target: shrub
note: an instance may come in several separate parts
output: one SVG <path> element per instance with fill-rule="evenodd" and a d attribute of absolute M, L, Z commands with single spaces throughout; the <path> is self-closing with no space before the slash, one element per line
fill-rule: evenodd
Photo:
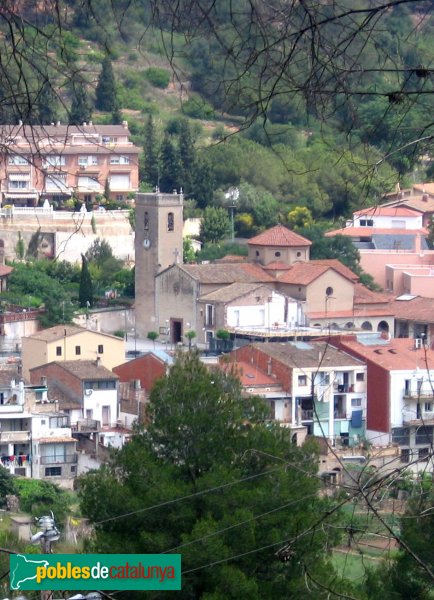
<path fill-rule="evenodd" d="M 215 115 L 213 107 L 207 102 L 197 95 L 194 95 L 182 104 L 182 112 L 186 115 L 192 118 L 203 119 L 212 119 Z"/>
<path fill-rule="evenodd" d="M 154 87 L 163 88 L 163 89 L 168 87 L 170 80 L 170 72 L 165 69 L 160 68 L 156 67 L 151 67 L 145 71 L 145 77 Z"/>

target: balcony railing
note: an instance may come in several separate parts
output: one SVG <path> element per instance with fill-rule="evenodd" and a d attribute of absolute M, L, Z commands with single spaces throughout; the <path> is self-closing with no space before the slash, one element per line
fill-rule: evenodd
<path fill-rule="evenodd" d="M 314 414 L 314 413 L 313 409 L 309 409 L 307 410 L 303 410 L 301 411 L 302 421 L 307 420 L 313 420 Z"/>
<path fill-rule="evenodd" d="M 334 386 L 334 393 L 353 393 L 354 391 L 354 384 L 338 384 Z"/>
<path fill-rule="evenodd" d="M 72 424 L 71 428 L 73 432 L 95 432 L 100 431 L 101 425 L 99 421 L 92 419 L 79 419 L 76 424 Z"/>
<path fill-rule="evenodd" d="M 0 431 L 0 442 L 5 443 L 14 443 L 27 442 L 30 438 L 30 431 Z"/>
<path fill-rule="evenodd" d="M 41 455 L 40 460 L 40 465 L 56 465 L 69 463 L 73 463 L 77 462 L 77 453 L 72 453 L 61 456 L 47 455 L 48 456 Z"/>
<path fill-rule="evenodd" d="M 433 401 L 434 399 L 434 391 L 422 392 L 409 390 L 405 390 L 404 393 L 404 399 L 422 400 L 425 401 Z"/>

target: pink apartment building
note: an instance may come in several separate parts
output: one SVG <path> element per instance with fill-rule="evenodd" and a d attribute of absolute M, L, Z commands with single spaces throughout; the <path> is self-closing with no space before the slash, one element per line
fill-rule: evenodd
<path fill-rule="evenodd" d="M 51 200 L 62 201 L 73 195 L 88 203 L 94 202 L 97 195 L 103 193 L 108 180 L 112 199 L 121 201 L 126 200 L 129 194 L 138 190 L 138 157 L 140 149 L 131 142 L 128 124 L 125 120 L 121 125 L 93 125 L 91 121 L 80 126 L 63 125 L 59 123 L 46 126 L 7 125 L 0 127 L 0 141 L 2 149 L 0 156 L 0 199 L 2 205 L 11 204 L 18 206 L 36 206 L 40 200 Z"/>

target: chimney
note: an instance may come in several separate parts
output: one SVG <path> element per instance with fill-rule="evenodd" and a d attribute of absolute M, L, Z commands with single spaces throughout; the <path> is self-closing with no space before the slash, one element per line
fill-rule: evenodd
<path fill-rule="evenodd" d="M 41 376 L 41 382 L 40 380 L 41 386 L 46 387 L 47 387 L 47 377 L 45 376 Z"/>
<path fill-rule="evenodd" d="M 122 123 L 122 125 L 124 129 L 128 129 L 128 122 L 127 120 L 123 120 Z"/>
<path fill-rule="evenodd" d="M 88 126 L 92 126 L 93 124 L 92 120 L 90 120 L 88 124 L 90 125 Z"/>
<path fill-rule="evenodd" d="M 270 357 L 269 360 L 267 362 L 267 373 L 270 377 L 272 374 L 272 361 Z"/>
<path fill-rule="evenodd" d="M 428 196 L 427 194 L 423 194 L 422 197 L 422 201 L 424 202 L 428 202 Z"/>
<path fill-rule="evenodd" d="M 87 122 L 83 122 L 83 127 L 87 126 Z"/>
<path fill-rule="evenodd" d="M 98 356 L 97 355 L 95 363 L 96 367 L 99 367 L 101 362 L 101 358 L 102 357 Z"/>
<path fill-rule="evenodd" d="M 57 121 L 56 124 L 57 127 L 60 127 L 60 121 Z"/>

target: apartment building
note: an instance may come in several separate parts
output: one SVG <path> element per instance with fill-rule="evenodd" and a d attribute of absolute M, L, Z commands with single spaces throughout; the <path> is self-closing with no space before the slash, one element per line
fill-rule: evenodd
<path fill-rule="evenodd" d="M 138 190 L 138 156 L 140 149 L 131 142 L 127 121 L 123 121 L 122 125 L 95 125 L 91 122 L 78 126 L 61 125 L 60 123 L 44 126 L 7 125 L 0 127 L 0 139 L 2 150 L 0 157 L 0 197 L 2 205 L 35 206 L 42 200 L 62 202 L 73 195 L 87 203 L 93 203 L 98 195 L 102 195 L 108 182 L 112 199 L 120 201 L 126 200 L 129 194 Z"/>

